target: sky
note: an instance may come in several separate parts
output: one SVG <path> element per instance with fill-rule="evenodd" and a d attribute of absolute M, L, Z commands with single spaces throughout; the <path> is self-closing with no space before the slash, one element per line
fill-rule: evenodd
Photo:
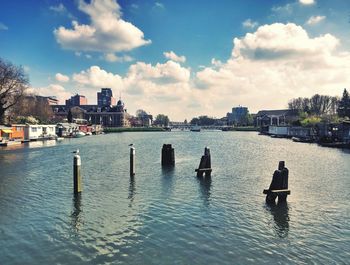
<path fill-rule="evenodd" d="M 96 93 L 103 87 L 111 87 L 116 98 L 122 98 L 129 113 L 134 114 L 140 108 L 154 115 L 161 113 L 169 116 L 171 120 L 180 121 L 201 115 L 206 115 L 221 118 L 235 106 L 246 106 L 252 114 L 260 110 L 286 108 L 289 100 L 296 97 L 309 97 L 317 93 L 341 97 L 343 89 L 350 85 L 350 0 L 217 0 L 40 0 L 0 0 L 0 57 L 24 68 L 30 79 L 30 91 L 43 96 L 56 96 L 63 105 L 64 100 L 77 93 L 87 96 L 89 104 L 96 104 Z"/>

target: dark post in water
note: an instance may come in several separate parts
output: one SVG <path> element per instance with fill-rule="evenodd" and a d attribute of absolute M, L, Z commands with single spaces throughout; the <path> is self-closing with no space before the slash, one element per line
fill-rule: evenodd
<path fill-rule="evenodd" d="M 207 147 L 205 147 L 204 154 L 201 159 L 198 169 L 195 170 L 196 173 L 197 171 L 197 177 L 203 177 L 203 175 L 204 173 L 206 177 L 210 177 L 211 175 L 211 170 L 212 172 L 211 166 L 211 162 L 210 149 Z"/>
<path fill-rule="evenodd" d="M 263 191 L 263 194 L 266 194 L 266 202 L 269 203 L 274 203 L 276 198 L 277 196 L 278 198 L 278 202 L 285 202 L 287 198 L 287 195 L 290 195 L 290 190 L 288 190 L 288 180 L 289 172 L 287 168 L 286 169 L 284 160 L 279 162 L 278 170 L 275 170 L 272 179 L 269 189 Z"/>
<path fill-rule="evenodd" d="M 130 149 L 130 176 L 134 176 L 135 174 L 135 149 L 136 148 L 132 147 Z"/>
<path fill-rule="evenodd" d="M 74 189 L 74 193 L 77 194 L 81 192 L 82 191 L 82 187 L 81 168 L 81 159 L 79 154 L 79 150 L 78 150 L 74 152 L 75 154 L 73 160 L 73 175 Z"/>
<path fill-rule="evenodd" d="M 163 144 L 162 150 L 161 163 L 162 166 L 175 166 L 175 156 L 174 149 L 171 144 Z"/>

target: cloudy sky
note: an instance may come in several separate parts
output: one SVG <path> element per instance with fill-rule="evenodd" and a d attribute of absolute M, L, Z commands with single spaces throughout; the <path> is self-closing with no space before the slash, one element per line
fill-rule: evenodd
<path fill-rule="evenodd" d="M 111 87 L 117 98 L 121 95 L 131 115 L 140 107 L 154 115 L 161 113 L 169 115 L 172 120 L 183 120 L 199 115 L 222 117 L 233 107 L 240 105 L 247 106 L 252 114 L 262 109 L 285 108 L 289 99 L 301 96 L 310 96 L 316 93 L 341 96 L 343 88 L 350 86 L 350 1 L 346 0 L 220 0 L 216 1 L 208 0 L 53 0 L 0 0 L 0 57 L 22 66 L 30 77 L 31 89 L 39 94 L 57 96 L 61 102 L 76 93 L 87 95 L 89 104 L 96 104 L 96 92 L 102 87 Z"/>

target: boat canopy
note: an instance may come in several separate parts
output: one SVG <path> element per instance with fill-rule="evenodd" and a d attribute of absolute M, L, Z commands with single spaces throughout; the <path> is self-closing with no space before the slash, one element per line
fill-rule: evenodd
<path fill-rule="evenodd" d="M 12 133 L 12 130 L 10 129 L 1 129 L 2 132 L 3 130 L 3 132 L 8 134 Z"/>

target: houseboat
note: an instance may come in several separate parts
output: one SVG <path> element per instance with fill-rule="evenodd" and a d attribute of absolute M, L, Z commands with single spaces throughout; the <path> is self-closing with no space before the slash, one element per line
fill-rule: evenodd
<path fill-rule="evenodd" d="M 56 137 L 56 125 L 37 125 L 39 124 L 31 125 L 27 124 L 24 128 L 24 138 L 31 141 L 42 140 L 55 139 Z"/>

